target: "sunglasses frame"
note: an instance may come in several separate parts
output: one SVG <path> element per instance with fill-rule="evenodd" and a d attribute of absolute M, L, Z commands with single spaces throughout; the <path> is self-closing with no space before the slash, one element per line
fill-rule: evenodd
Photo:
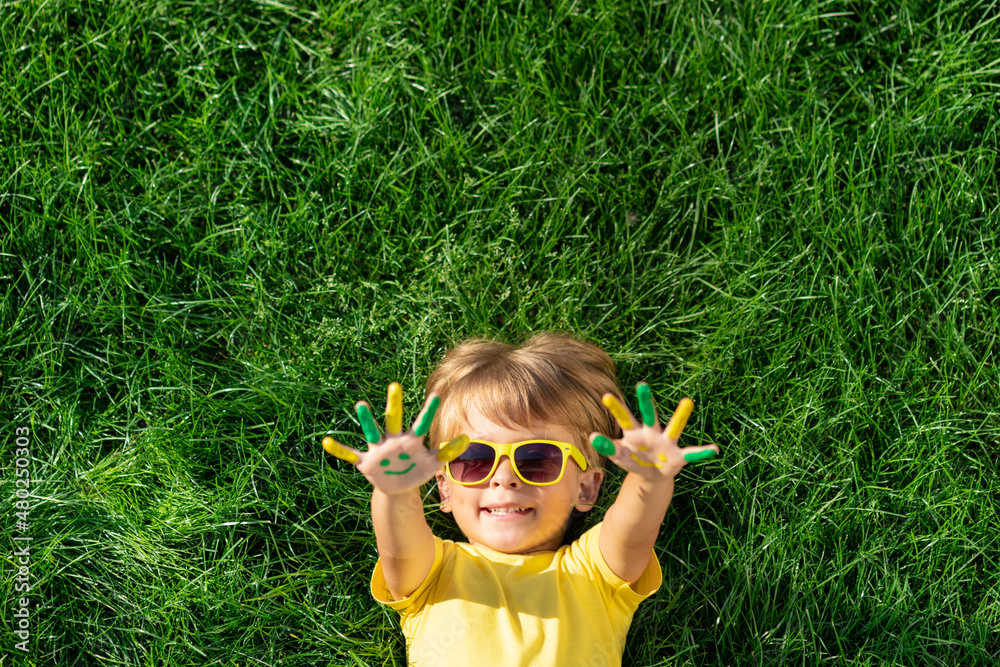
<path fill-rule="evenodd" d="M 469 446 L 476 444 L 481 444 L 489 446 L 494 450 L 494 461 L 489 473 L 479 482 L 465 482 L 457 480 L 452 474 L 450 465 L 461 458 L 461 456 L 445 464 L 446 473 L 450 481 L 462 486 L 477 486 L 490 480 L 495 473 L 503 456 L 507 456 L 511 463 L 511 467 L 518 478 L 527 484 L 534 486 L 550 486 L 558 483 L 564 476 L 567 463 L 570 458 L 576 462 L 583 472 L 589 467 L 586 459 L 580 449 L 572 443 L 541 439 L 535 439 L 503 444 L 480 439 L 470 440 Z M 517 448 L 530 444 L 548 444 L 556 446 L 562 454 L 562 462 L 560 472 L 557 478 L 551 482 L 541 483 L 530 481 L 524 477 L 518 469 L 514 455 Z M 448 443 L 441 443 L 440 448 Z"/>

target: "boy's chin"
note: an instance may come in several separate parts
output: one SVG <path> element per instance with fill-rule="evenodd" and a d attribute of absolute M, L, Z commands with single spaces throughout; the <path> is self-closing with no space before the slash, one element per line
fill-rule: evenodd
<path fill-rule="evenodd" d="M 536 535 L 526 535 L 513 527 L 506 529 L 501 525 L 500 530 L 484 531 L 462 531 L 471 545 L 492 549 L 490 550 L 513 555 L 526 555 L 534 553 L 554 551 L 562 546 L 565 530 L 559 532 L 559 534 L 540 538 Z M 469 532 L 474 532 L 476 537 L 470 537 Z"/>

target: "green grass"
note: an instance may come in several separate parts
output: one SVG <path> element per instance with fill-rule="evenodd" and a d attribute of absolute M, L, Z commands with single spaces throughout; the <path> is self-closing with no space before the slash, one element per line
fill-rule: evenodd
<path fill-rule="evenodd" d="M 387 382 L 403 382 L 409 414 L 415 414 L 426 374 L 450 343 L 472 335 L 520 336 L 544 328 L 575 331 L 606 347 L 618 361 L 624 386 L 648 379 L 662 404 L 690 394 L 697 403 L 688 442 L 719 441 L 724 457 L 684 471 L 657 547 L 665 585 L 635 616 L 625 657 L 626 665 L 988 665 L 1000 658 L 1000 482 L 998 147 L 1000 23 L 996 2 L 565 2 L 171 2 L 14 1 L 0 2 L 0 361 L 4 446 L 1 506 L 14 535 L 14 427 L 30 426 L 33 448 L 31 652 L 24 658 L 4 614 L 6 665 L 398 665 L 405 661 L 396 619 L 369 599 L 367 584 L 375 558 L 366 481 L 318 447 L 327 430 L 359 444 L 351 406 L 362 397 L 381 407 Z M 13 547 L 7 547 L 3 607 L 15 608 Z M 438 533 L 455 534 L 446 518 L 428 511 Z"/>

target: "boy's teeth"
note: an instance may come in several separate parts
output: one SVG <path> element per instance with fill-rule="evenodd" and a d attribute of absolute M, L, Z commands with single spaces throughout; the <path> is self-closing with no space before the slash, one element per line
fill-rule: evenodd
<path fill-rule="evenodd" d="M 500 515 L 504 515 L 512 513 L 518 513 L 527 511 L 527 508 L 515 508 L 507 507 L 505 508 L 488 508 L 488 510 L 491 514 Z"/>

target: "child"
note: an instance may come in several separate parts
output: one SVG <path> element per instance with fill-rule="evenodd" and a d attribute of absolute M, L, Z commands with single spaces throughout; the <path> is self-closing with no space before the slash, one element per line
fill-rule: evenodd
<path fill-rule="evenodd" d="M 685 398 L 666 431 L 659 424 L 647 384 L 637 386 L 642 423 L 624 407 L 612 359 L 598 347 L 565 335 L 541 333 L 518 348 L 488 340 L 469 340 L 448 353 L 427 381 L 427 403 L 409 431 L 402 431 L 402 395 L 398 384 L 389 385 L 385 438 L 380 436 L 367 403 L 356 405 L 370 450 L 361 453 L 324 437 L 327 452 L 354 463 L 373 485 L 372 518 L 380 558 L 370 583 L 374 598 L 400 612 L 410 665 L 544 665 L 620 665 L 625 639 L 635 609 L 661 585 L 661 569 L 652 548 L 673 493 L 674 478 L 687 461 L 710 458 L 719 452 L 716 445 L 679 449 L 677 442 L 693 404 Z M 603 522 L 569 545 L 563 543 L 572 516 L 592 509 L 604 477 L 602 453 L 628 473 Z M 446 542 L 433 535 L 425 519 L 420 487 L 436 476 L 442 510 L 452 514 L 469 543 Z"/>

